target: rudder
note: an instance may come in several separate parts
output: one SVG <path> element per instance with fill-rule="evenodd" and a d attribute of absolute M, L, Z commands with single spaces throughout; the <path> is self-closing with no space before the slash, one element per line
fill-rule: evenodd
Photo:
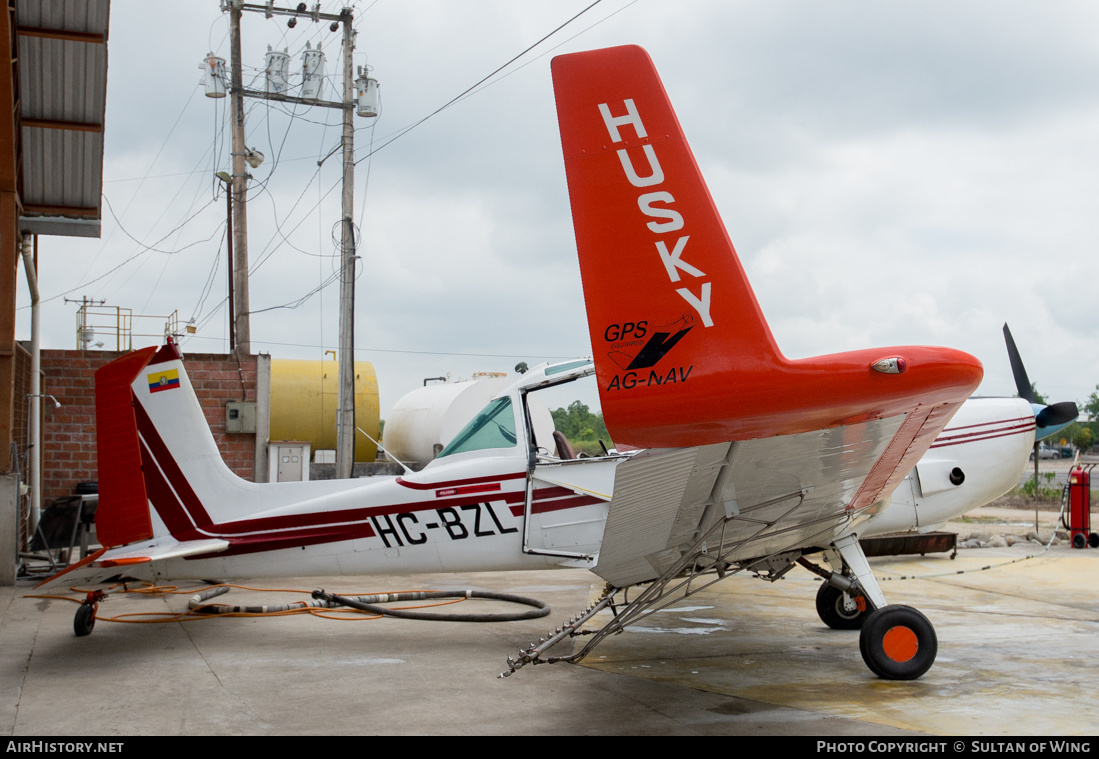
<path fill-rule="evenodd" d="M 96 441 L 99 502 L 96 515 L 96 534 L 100 544 L 110 547 L 147 539 L 153 535 L 142 468 L 141 453 L 131 385 L 150 361 L 157 348 L 147 348 L 126 355 L 100 368 L 95 375 Z"/>

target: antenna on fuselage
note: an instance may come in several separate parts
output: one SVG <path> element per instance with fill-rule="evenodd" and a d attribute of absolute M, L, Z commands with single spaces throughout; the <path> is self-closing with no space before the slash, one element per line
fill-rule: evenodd
<path fill-rule="evenodd" d="M 380 443 L 373 438 L 360 427 L 356 426 L 356 429 L 370 440 L 375 443 L 378 449 L 382 451 L 387 458 L 400 465 L 404 470 L 406 474 L 414 474 L 414 472 L 406 465 L 387 451 Z"/>

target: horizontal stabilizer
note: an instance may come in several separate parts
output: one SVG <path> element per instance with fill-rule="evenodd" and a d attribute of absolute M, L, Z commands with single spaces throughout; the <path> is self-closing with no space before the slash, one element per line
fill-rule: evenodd
<path fill-rule="evenodd" d="M 40 584 L 36 589 L 49 589 L 97 584 L 119 575 L 132 574 L 137 567 L 155 562 L 219 552 L 228 548 L 230 544 L 227 540 L 213 539 L 182 541 L 167 536 L 115 549 L 105 549 L 60 572 Z"/>

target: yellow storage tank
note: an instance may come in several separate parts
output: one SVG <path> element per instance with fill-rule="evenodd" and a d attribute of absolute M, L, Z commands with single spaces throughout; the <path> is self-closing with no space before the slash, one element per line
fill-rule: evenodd
<path fill-rule="evenodd" d="M 335 423 L 338 400 L 338 361 L 321 361 L 271 359 L 270 417 L 270 440 L 309 441 L 313 451 L 336 448 L 337 438 Z M 376 374 L 371 362 L 355 362 L 355 410 L 356 424 L 376 440 L 380 437 L 380 408 Z M 377 454 L 377 446 L 357 430 L 354 461 L 373 462 Z"/>

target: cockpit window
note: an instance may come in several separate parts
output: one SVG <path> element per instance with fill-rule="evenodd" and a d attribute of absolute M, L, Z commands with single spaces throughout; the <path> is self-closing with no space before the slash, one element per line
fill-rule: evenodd
<path fill-rule="evenodd" d="M 503 397 L 493 401 L 456 435 L 452 441 L 438 454 L 437 459 L 456 453 L 495 448 L 511 448 L 517 445 L 515 418 L 510 397 Z"/>

